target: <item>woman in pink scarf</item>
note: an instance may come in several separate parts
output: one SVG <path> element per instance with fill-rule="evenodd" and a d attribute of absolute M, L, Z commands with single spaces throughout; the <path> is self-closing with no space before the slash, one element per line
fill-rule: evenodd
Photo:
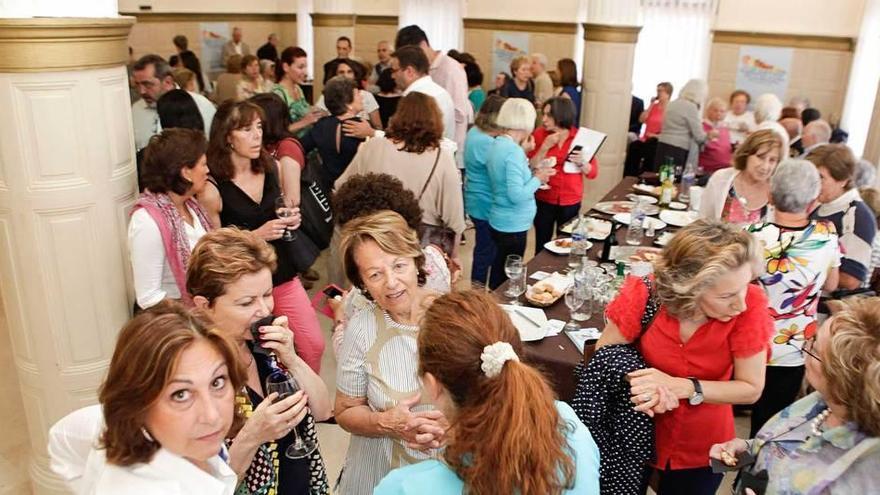
<path fill-rule="evenodd" d="M 206 160 L 207 143 L 204 134 L 197 130 L 171 128 L 165 130 L 151 139 L 146 149 L 142 168 L 141 179 L 145 189 L 138 199 L 132 212 L 128 230 L 130 258 L 133 271 L 137 305 L 144 310 L 167 298 L 180 300 L 189 307 L 193 303 L 185 288 L 185 274 L 191 251 L 200 237 L 213 228 L 194 196 L 204 189 L 209 172 Z"/>

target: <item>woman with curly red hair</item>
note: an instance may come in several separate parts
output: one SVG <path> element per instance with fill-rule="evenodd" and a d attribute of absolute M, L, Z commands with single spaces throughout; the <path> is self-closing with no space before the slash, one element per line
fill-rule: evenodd
<path fill-rule="evenodd" d="M 470 290 L 447 294 L 437 299 L 424 314 L 418 334 L 418 365 L 423 384 L 422 398 L 436 405 L 450 422 L 443 460 L 428 460 L 391 471 L 375 489 L 376 495 L 391 495 L 425 493 L 425 486 L 438 495 L 468 493 L 513 493 L 527 495 L 599 493 L 599 451 L 590 433 L 567 404 L 554 400 L 554 393 L 540 371 L 520 361 L 525 352 L 517 330 L 493 297 L 481 291 Z"/>
<path fill-rule="evenodd" d="M 433 97 L 414 91 L 401 99 L 385 133 L 384 137 L 377 137 L 363 144 L 346 170 L 335 183 L 336 190 L 351 177 L 357 174 L 374 173 L 384 173 L 399 178 L 406 188 L 414 192 L 423 211 L 423 224 L 448 230 L 449 238 L 441 248 L 454 259 L 457 255 L 458 239 L 465 229 L 463 200 L 460 192 L 461 182 L 454 158 L 454 143 L 443 143 L 443 124 L 440 110 Z"/>

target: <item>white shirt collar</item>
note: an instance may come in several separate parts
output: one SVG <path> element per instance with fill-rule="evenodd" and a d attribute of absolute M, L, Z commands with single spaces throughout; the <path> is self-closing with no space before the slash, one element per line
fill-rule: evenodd
<path fill-rule="evenodd" d="M 403 92 L 404 96 L 414 91 L 417 91 L 431 85 L 433 81 L 429 75 L 424 75 L 424 76 L 412 82 Z"/>
<path fill-rule="evenodd" d="M 818 212 L 818 215 L 824 217 L 846 210 L 849 204 L 855 201 L 861 201 L 861 197 L 857 188 L 852 188 L 844 193 L 833 201 L 820 205 Z"/>

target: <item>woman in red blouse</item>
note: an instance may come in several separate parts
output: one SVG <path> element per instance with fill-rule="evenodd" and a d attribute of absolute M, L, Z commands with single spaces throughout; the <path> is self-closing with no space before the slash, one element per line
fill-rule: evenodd
<path fill-rule="evenodd" d="M 550 177 L 548 188 L 535 191 L 537 210 L 534 221 L 536 235 L 535 248 L 536 255 L 553 237 L 554 233 L 579 213 L 583 194 L 583 177 L 594 179 L 598 172 L 598 165 L 595 158 L 584 164 L 580 150 L 569 154 L 577 129 L 575 120 L 576 110 L 570 98 L 554 97 L 546 101 L 543 107 L 542 126 L 534 131 L 535 149 L 528 154 L 532 168 L 538 168 L 544 158 L 555 158 L 556 175 Z M 568 166 L 564 166 L 566 159 L 570 162 Z"/>
<path fill-rule="evenodd" d="M 751 282 L 760 266 L 760 248 L 750 234 L 716 221 L 700 220 L 684 228 L 671 240 L 656 263 L 651 292 L 660 306 L 652 321 L 646 317 L 647 329 L 642 333 L 642 320 L 649 296 L 648 286 L 642 279 L 629 277 L 618 296 L 606 309 L 607 324 L 597 346 L 638 342 L 638 346 L 649 368 L 629 374 L 632 398 L 637 409 L 655 418 L 656 456 L 653 467 L 659 474 L 659 494 L 715 494 L 723 475 L 711 473 L 707 453 L 709 448 L 734 434 L 733 404 L 751 404 L 759 398 L 763 388 L 768 344 L 773 326 L 764 292 Z"/>

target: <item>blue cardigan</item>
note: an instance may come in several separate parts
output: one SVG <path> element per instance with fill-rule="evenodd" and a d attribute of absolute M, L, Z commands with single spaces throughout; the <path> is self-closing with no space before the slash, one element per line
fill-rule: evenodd
<path fill-rule="evenodd" d="M 528 231 L 534 219 L 536 212 L 535 191 L 542 185 L 538 178 L 532 175 L 526 154 L 520 146 L 507 136 L 502 135 L 496 138 L 489 155 L 488 168 L 492 197 L 492 202 L 488 220 L 491 227 L 497 231 L 508 233 L 518 233 Z"/>
<path fill-rule="evenodd" d="M 475 126 L 468 131 L 464 147 L 465 187 L 464 195 L 466 212 L 470 217 L 485 221 L 487 220 L 492 203 L 492 192 L 487 167 L 488 159 L 495 139 Z"/>

